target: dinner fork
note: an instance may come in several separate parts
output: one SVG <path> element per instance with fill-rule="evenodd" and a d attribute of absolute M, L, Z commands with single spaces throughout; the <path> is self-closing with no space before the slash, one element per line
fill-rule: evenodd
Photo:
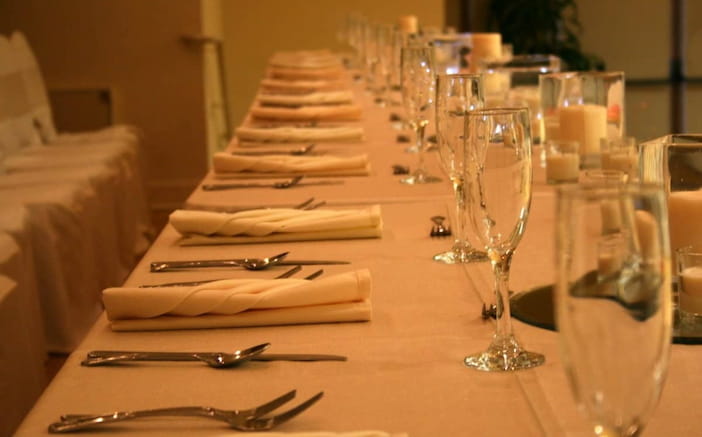
<path fill-rule="evenodd" d="M 203 417 L 225 422 L 232 428 L 241 431 L 258 431 L 269 430 L 289 420 L 303 412 L 315 403 L 323 396 L 323 392 L 318 393 L 297 406 L 283 413 L 269 417 L 261 417 L 276 409 L 294 398 L 297 390 L 293 390 L 264 404 L 248 410 L 225 410 L 204 406 L 190 406 L 128 411 L 121 411 L 100 415 L 72 415 L 62 416 L 60 421 L 51 424 L 48 429 L 50 433 L 59 433 L 75 431 L 100 425 L 146 417 L 175 416 Z"/>

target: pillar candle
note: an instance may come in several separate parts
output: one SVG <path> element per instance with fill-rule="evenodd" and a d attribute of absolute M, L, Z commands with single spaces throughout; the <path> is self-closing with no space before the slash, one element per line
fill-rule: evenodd
<path fill-rule="evenodd" d="M 668 202 L 669 218 L 671 249 L 672 252 L 682 247 L 689 245 L 702 245 L 702 190 L 695 191 L 681 191 L 669 193 Z"/>
<path fill-rule="evenodd" d="M 398 17 L 398 24 L 400 31 L 406 34 L 413 34 L 418 33 L 418 18 L 414 15 L 407 15 Z"/>
<path fill-rule="evenodd" d="M 600 139 L 607 137 L 607 109 L 604 105 L 586 104 L 578 105 L 563 107 L 558 110 L 559 125 L 558 139 L 578 141 L 580 145 L 580 154 L 584 156 L 587 155 L 598 155 L 600 152 Z"/>
<path fill-rule="evenodd" d="M 472 45 L 470 55 L 470 62 L 469 66 L 471 72 L 476 73 L 480 72 L 480 61 L 484 59 L 493 59 L 497 60 L 501 58 L 502 54 L 502 43 L 501 34 L 497 33 L 473 33 L 471 36 Z"/>
<path fill-rule="evenodd" d="M 684 268 L 680 275 L 681 287 L 679 298 L 680 300 L 680 309 L 686 312 L 698 314 L 702 314 L 702 267 L 696 266 Z"/>

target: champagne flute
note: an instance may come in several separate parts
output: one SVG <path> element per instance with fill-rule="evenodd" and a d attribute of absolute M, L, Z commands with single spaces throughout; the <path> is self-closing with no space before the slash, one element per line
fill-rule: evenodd
<path fill-rule="evenodd" d="M 641 433 L 660 396 L 667 368 L 671 341 L 672 312 L 670 255 L 665 195 L 660 185 L 564 185 L 557 194 L 557 246 L 556 317 L 564 366 L 580 409 L 591 418 L 594 433 L 599 436 L 636 436 Z"/>
<path fill-rule="evenodd" d="M 427 173 L 424 161 L 425 146 L 424 137 L 425 129 L 429 122 L 429 117 L 433 109 L 435 94 L 435 72 L 432 49 L 424 46 L 408 46 L 401 49 L 401 80 L 403 104 L 405 108 L 408 122 L 416 134 L 416 147 L 418 154 L 418 162 L 416 170 L 408 177 L 399 181 L 406 184 L 422 184 L 439 182 L 440 179 Z"/>
<path fill-rule="evenodd" d="M 473 248 L 468 241 L 466 234 L 466 208 L 464 168 L 464 144 L 465 118 L 466 112 L 484 107 L 483 83 L 481 76 L 476 74 L 439 74 L 437 78 L 436 107 L 436 124 L 439 160 L 444 170 L 452 182 L 455 196 L 456 210 L 456 219 L 455 228 L 456 240 L 450 250 L 433 256 L 433 260 L 449 264 L 467 263 L 488 260 L 486 253 Z"/>
<path fill-rule="evenodd" d="M 468 190 L 469 217 L 477 235 L 486 248 L 495 278 L 496 310 L 496 330 L 491 343 L 486 351 L 466 357 L 464 362 L 468 367 L 491 372 L 520 370 L 541 365 L 545 359 L 543 355 L 523 350 L 514 335 L 511 322 L 508 285 L 511 260 L 514 252 L 524 232 L 530 208 L 532 178 L 530 121 L 528 108 L 496 108 L 476 110 L 466 113 L 466 162 L 464 173 Z"/>

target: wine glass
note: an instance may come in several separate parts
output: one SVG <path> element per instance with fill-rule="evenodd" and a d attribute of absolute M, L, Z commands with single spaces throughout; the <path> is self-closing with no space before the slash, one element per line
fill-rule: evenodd
<path fill-rule="evenodd" d="M 463 166 L 464 166 L 464 148 L 465 114 L 469 111 L 482 108 L 484 104 L 483 84 L 481 76 L 476 74 L 439 74 L 437 78 L 436 107 L 436 124 L 439 160 L 444 170 L 452 182 L 455 196 L 456 210 L 456 221 L 455 226 L 456 240 L 450 250 L 433 256 L 433 260 L 449 264 L 468 263 L 478 261 L 487 261 L 487 253 L 474 249 L 466 238 L 465 185 Z"/>
<path fill-rule="evenodd" d="M 425 129 L 429 122 L 429 117 L 433 109 L 435 94 L 435 72 L 433 60 L 433 52 L 431 48 L 422 46 L 410 46 L 401 48 L 401 76 L 402 98 L 407 117 L 407 121 L 414 131 L 416 136 L 416 147 L 418 155 L 418 164 L 414 172 L 408 177 L 399 181 L 406 184 L 422 184 L 439 182 L 440 179 L 427 173 L 424 161 L 425 146 L 424 135 Z"/>
<path fill-rule="evenodd" d="M 487 251 L 495 278 L 496 308 L 496 330 L 491 343 L 486 351 L 466 357 L 464 362 L 468 367 L 491 372 L 519 370 L 540 365 L 546 360 L 543 355 L 522 349 L 513 333 L 511 321 L 508 285 L 511 259 L 525 229 L 530 207 L 532 178 L 530 121 L 528 108 L 496 108 L 476 110 L 466 113 L 466 163 L 464 167 L 464 175 L 468 189 L 468 210 L 474 230 Z"/>
<path fill-rule="evenodd" d="M 596 185 L 564 186 L 557 193 L 557 273 L 555 305 L 560 347 L 566 372 L 580 409 L 588 415 L 596 435 L 617 436 L 635 436 L 640 434 L 660 396 L 667 368 L 671 341 L 672 312 L 670 255 L 665 195 L 661 186 L 620 184 Z"/>

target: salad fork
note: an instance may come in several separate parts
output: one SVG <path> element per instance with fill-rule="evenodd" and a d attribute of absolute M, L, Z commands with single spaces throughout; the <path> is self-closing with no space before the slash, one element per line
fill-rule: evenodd
<path fill-rule="evenodd" d="M 147 417 L 177 416 L 202 417 L 225 422 L 232 428 L 241 431 L 257 431 L 270 430 L 300 414 L 314 404 L 323 396 L 323 392 L 318 393 L 292 409 L 270 417 L 261 417 L 276 409 L 294 398 L 297 390 L 293 390 L 281 396 L 254 408 L 246 410 L 225 410 L 204 406 L 190 406 L 128 411 L 118 411 L 101 415 L 70 415 L 62 416 L 60 421 L 51 424 L 48 429 L 50 433 L 60 433 L 76 431 L 100 425 Z"/>

